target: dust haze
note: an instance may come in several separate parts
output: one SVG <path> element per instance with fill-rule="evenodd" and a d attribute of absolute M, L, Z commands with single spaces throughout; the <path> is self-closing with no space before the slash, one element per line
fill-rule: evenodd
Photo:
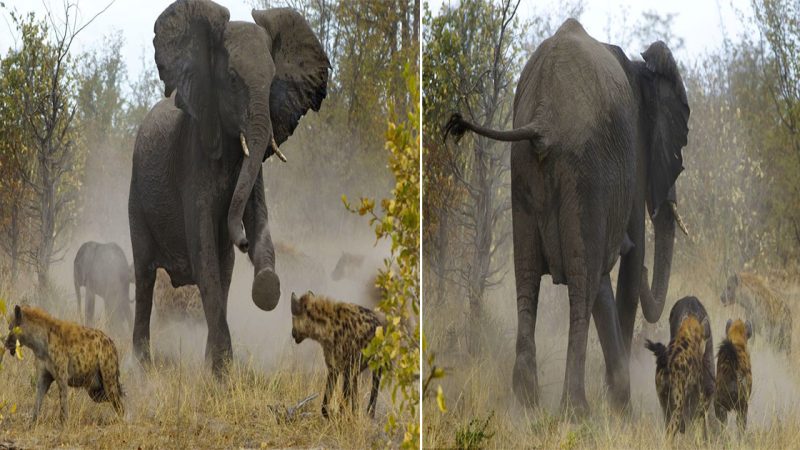
<path fill-rule="evenodd" d="M 391 177 L 389 171 L 364 170 L 370 177 L 348 179 L 339 175 L 337 166 L 308 163 L 318 156 L 313 129 L 324 125 L 313 113 L 306 116 L 295 134 L 281 148 L 290 160 L 285 164 L 272 157 L 263 164 L 270 229 L 276 250 L 276 271 L 281 281 L 281 298 L 277 307 L 269 313 L 258 309 L 251 300 L 253 266 L 246 255 L 236 250 L 234 273 L 228 298 L 228 318 L 235 358 L 269 369 L 275 368 L 281 360 L 297 360 L 310 367 L 324 367 L 319 346 L 309 340 L 297 346 L 291 338 L 290 294 L 310 290 L 317 294 L 370 307 L 377 305 L 373 292 L 374 278 L 389 252 L 388 244 L 378 242 L 366 219 L 346 210 L 340 197 L 344 194 L 356 199 L 362 196 L 381 198 L 389 193 Z M 82 214 L 62 260 L 51 267 L 51 278 L 57 298 L 51 305 L 62 318 L 77 320 L 77 306 L 72 287 L 73 258 L 84 241 L 117 242 L 123 249 L 130 264 L 132 259 L 127 210 L 132 149 L 117 149 L 102 160 L 87 158 Z M 154 300 L 153 315 L 151 319 L 151 346 L 154 358 L 179 359 L 185 363 L 203 363 L 207 332 L 205 320 L 169 320 L 159 317 Z M 331 273 L 344 252 L 363 256 L 362 263 L 348 270 L 348 276 L 334 282 Z M 123 326 L 123 330 L 111 329 L 104 316 L 104 301 L 98 297 L 96 303 L 97 324 L 117 339 L 130 342 L 132 331 Z M 129 287 L 131 301 L 135 296 L 134 284 Z M 131 355 L 122 355 L 128 364 L 132 363 Z M 135 313 L 135 302 L 129 306 Z"/>

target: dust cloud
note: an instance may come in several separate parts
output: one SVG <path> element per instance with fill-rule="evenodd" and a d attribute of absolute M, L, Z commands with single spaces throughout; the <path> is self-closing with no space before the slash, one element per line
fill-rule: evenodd
<path fill-rule="evenodd" d="M 372 288 L 374 278 L 389 253 L 389 244 L 376 241 L 367 219 L 348 212 L 341 201 L 341 195 L 378 197 L 387 196 L 390 176 L 385 170 L 370 173 L 371 183 L 363 183 L 358 179 L 343 180 L 333 168 L 326 172 L 324 163 L 304 168 L 304 160 L 314 157 L 300 152 L 312 152 L 305 144 L 307 133 L 300 132 L 282 147 L 291 160 L 285 165 L 269 160 L 263 165 L 271 235 L 276 248 L 276 270 L 281 281 L 281 298 L 276 309 L 267 313 L 257 308 L 250 297 L 254 269 L 246 254 L 236 251 L 234 272 L 228 298 L 228 320 L 236 358 L 271 370 L 288 359 L 313 367 L 322 364 L 320 347 L 309 341 L 296 345 L 291 338 L 290 296 L 292 292 L 303 293 L 310 290 L 317 294 L 370 307 L 376 306 Z M 132 258 L 127 209 L 130 174 L 130 155 L 120 151 L 121 156 L 99 163 L 88 161 L 81 216 L 62 260 L 51 266 L 51 280 L 56 298 L 47 306 L 56 315 L 69 320 L 77 320 L 77 305 L 73 290 L 72 267 L 75 254 L 84 241 L 115 242 L 121 246 L 129 262 Z M 159 319 L 155 306 L 151 322 L 151 345 L 154 358 L 178 359 L 187 363 L 203 362 L 207 331 L 205 320 L 171 321 Z M 362 263 L 351 269 L 347 277 L 334 282 L 331 273 L 344 252 L 363 256 Z M 123 340 L 130 349 L 131 329 L 112 330 L 103 317 L 103 299 L 96 298 L 97 324 L 117 340 Z M 131 355 L 122 355 L 127 364 L 132 364 Z M 135 288 L 130 285 L 130 298 L 134 300 Z M 131 303 L 131 310 L 135 312 L 135 303 Z"/>

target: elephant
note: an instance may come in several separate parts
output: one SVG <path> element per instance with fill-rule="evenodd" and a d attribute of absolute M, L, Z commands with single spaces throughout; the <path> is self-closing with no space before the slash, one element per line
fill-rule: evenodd
<path fill-rule="evenodd" d="M 84 323 L 88 326 L 92 326 L 94 315 L 95 294 L 104 299 L 106 312 L 111 321 L 115 326 L 119 325 L 124 321 L 130 329 L 133 325 L 131 316 L 129 292 L 129 285 L 133 282 L 130 267 L 123 251 L 116 243 L 100 243 L 93 241 L 88 241 L 81 245 L 75 257 L 73 267 L 74 285 L 77 301 L 79 317 L 81 313 L 81 287 L 85 287 L 86 305 L 86 313 L 84 317 Z"/>
<path fill-rule="evenodd" d="M 534 51 L 521 73 L 513 103 L 513 130 L 503 131 L 472 123 L 455 112 L 444 127 L 445 140 L 451 134 L 457 139 L 469 130 L 494 140 L 512 142 L 510 159 L 513 247 L 518 323 L 512 385 L 516 398 L 529 407 L 536 404 L 539 397 L 534 334 L 541 276 L 551 274 L 553 283 L 568 285 L 570 317 L 566 372 L 561 401 L 562 408 L 582 415 L 588 412 L 585 390 L 585 362 L 590 312 L 594 319 L 604 357 L 612 406 L 625 411 L 630 404 L 629 357 L 634 322 L 639 300 L 646 319 L 653 324 L 661 317 L 669 282 L 676 223 L 682 224 L 677 212 L 674 184 L 683 168 L 681 150 L 687 143 L 689 107 L 683 82 L 670 50 L 661 40 L 651 44 L 642 55 L 644 61 L 630 61 L 619 47 L 596 41 L 575 19 L 569 19 Z M 645 235 L 645 205 L 655 229 L 655 246 L 652 291 L 644 263 Z M 619 259 L 620 265 L 615 302 L 609 272 Z"/>
<path fill-rule="evenodd" d="M 156 269 L 165 269 L 174 287 L 193 284 L 199 288 L 208 330 L 205 359 L 217 376 L 222 375 L 233 354 L 227 317 L 227 301 L 234 261 L 233 245 L 248 256 L 254 267 L 251 299 L 261 310 L 270 311 L 276 307 L 280 297 L 280 281 L 275 272 L 275 253 L 270 234 L 261 163 L 274 154 L 285 160 L 279 146 L 287 140 L 308 110 L 318 111 L 326 94 L 330 63 L 321 44 L 306 21 L 295 9 L 283 8 L 251 11 L 255 23 L 229 20 L 229 10 L 209 0 L 178 0 L 167 7 L 155 21 L 153 42 L 158 73 L 164 84 L 164 98 L 149 111 L 138 131 L 134 147 L 128 210 L 136 283 L 136 306 L 133 336 L 134 353 L 141 364 L 150 363 L 150 325 Z"/>

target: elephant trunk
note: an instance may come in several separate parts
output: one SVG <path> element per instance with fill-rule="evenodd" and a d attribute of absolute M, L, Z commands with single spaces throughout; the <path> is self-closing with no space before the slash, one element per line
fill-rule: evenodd
<path fill-rule="evenodd" d="M 653 221 L 655 235 L 654 268 L 652 287 L 648 284 L 648 279 L 647 269 L 643 267 L 640 292 L 640 299 L 644 316 L 649 323 L 657 323 L 664 309 L 669 283 L 673 253 L 676 223 L 672 208 L 665 204 L 660 208 Z M 670 198 L 674 199 L 674 192 Z M 669 199 L 664 203 L 674 200 Z"/>
<path fill-rule="evenodd" d="M 243 158 L 236 184 L 228 211 L 227 222 L 229 236 L 233 244 L 242 252 L 248 253 L 249 245 L 242 223 L 245 208 L 261 169 L 261 165 L 268 146 L 272 138 L 272 128 L 268 113 L 256 113 L 248 125 L 246 132 L 242 132 L 239 137 Z"/>

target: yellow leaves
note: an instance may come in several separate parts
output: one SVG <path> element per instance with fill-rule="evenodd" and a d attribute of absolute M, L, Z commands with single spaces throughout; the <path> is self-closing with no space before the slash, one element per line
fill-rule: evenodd
<path fill-rule="evenodd" d="M 21 335 L 22 333 L 22 331 L 20 327 L 19 326 L 15 326 L 12 331 L 13 334 L 17 336 Z"/>
<path fill-rule="evenodd" d="M 444 395 L 441 385 L 440 384 L 437 388 L 436 399 L 437 405 L 439 409 L 442 413 L 447 412 L 447 410 Z"/>
<path fill-rule="evenodd" d="M 18 360 L 23 360 L 22 348 L 19 340 L 17 338 L 15 346 L 15 355 Z"/>
<path fill-rule="evenodd" d="M 0 299 L 0 315 L 1 315 L 5 316 L 7 312 L 7 305 L 5 300 L 1 298 Z"/>

